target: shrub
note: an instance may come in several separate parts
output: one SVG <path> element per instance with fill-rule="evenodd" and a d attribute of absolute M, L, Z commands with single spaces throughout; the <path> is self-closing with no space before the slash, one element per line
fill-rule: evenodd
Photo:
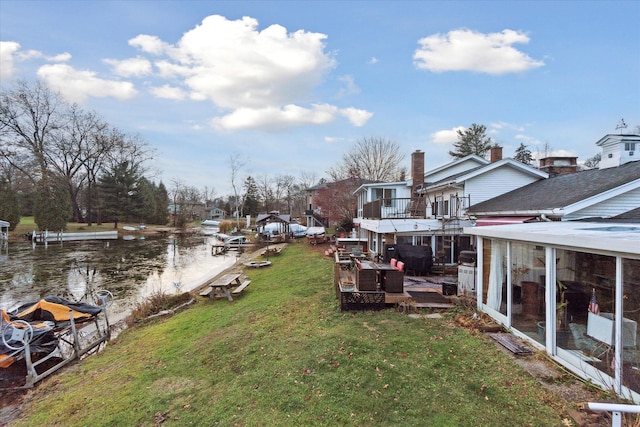
<path fill-rule="evenodd" d="M 165 310 L 169 310 L 189 301 L 193 297 L 188 293 L 169 295 L 163 291 L 157 291 L 152 294 L 144 301 L 137 303 L 136 305 L 127 319 L 127 324 L 131 326 L 135 323 L 155 314 L 157 314 Z"/>

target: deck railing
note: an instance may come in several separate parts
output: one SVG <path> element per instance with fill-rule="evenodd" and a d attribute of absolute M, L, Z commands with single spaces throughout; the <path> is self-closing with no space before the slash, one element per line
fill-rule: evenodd
<path fill-rule="evenodd" d="M 432 204 L 425 198 L 383 198 L 372 201 L 363 205 L 362 214 L 362 218 L 377 219 L 412 218 L 416 219 L 433 218 L 441 219 L 458 218 L 465 218 L 470 204 L 470 196 L 452 196 L 436 196 Z"/>
<path fill-rule="evenodd" d="M 410 218 L 426 218 L 426 205 L 424 199 L 398 198 L 381 198 L 363 205 L 362 217 L 372 219 Z"/>

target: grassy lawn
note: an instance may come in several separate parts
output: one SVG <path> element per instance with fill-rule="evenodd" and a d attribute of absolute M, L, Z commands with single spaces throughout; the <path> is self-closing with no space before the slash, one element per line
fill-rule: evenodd
<path fill-rule="evenodd" d="M 272 258 L 273 265 L 268 269 L 245 270 L 253 282 L 242 296 L 231 303 L 226 300 L 202 301 L 186 311 L 153 324 L 125 330 L 100 353 L 40 383 L 20 419 L 11 425 L 118 426 L 186 425 L 265 426 L 278 425 L 315 426 L 351 425 L 356 426 L 501 426 L 508 425 L 559 426 L 565 416 L 552 395 L 499 350 L 489 338 L 444 319 L 411 318 L 392 309 L 379 312 L 341 312 L 332 287 L 332 263 L 302 241 L 289 245 L 280 256 Z"/>

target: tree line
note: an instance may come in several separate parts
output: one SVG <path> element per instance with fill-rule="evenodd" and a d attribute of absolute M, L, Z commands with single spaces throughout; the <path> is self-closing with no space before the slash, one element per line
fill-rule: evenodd
<path fill-rule="evenodd" d="M 146 165 L 154 153 L 139 135 L 129 135 L 105 122 L 96 112 L 82 110 L 77 104 L 71 104 L 40 82 L 31 85 L 24 81 L 18 81 L 14 87 L 0 92 L 0 215 L 15 227 L 20 217 L 33 215 L 39 229 L 59 230 L 64 229 L 68 221 L 95 223 L 125 221 L 143 221 L 151 223 L 167 223 L 168 192 L 162 183 L 157 184 L 145 176 L 149 171 Z"/>
<path fill-rule="evenodd" d="M 297 178 L 290 175 L 266 176 L 241 176 L 245 163 L 236 154 L 229 157 L 230 176 L 233 194 L 217 198 L 213 189 L 200 190 L 175 179 L 167 189 L 162 181 L 156 184 L 151 178 L 154 172 L 147 166 L 155 153 L 140 136 L 128 134 L 107 123 L 95 112 L 85 111 L 76 104 L 71 104 L 40 82 L 30 84 L 19 80 L 13 88 L 0 92 L 0 218 L 7 220 L 15 227 L 21 216 L 34 216 L 38 229 L 63 230 L 69 221 L 101 224 L 107 222 L 136 222 L 182 226 L 191 221 L 203 218 L 204 208 L 218 207 L 232 217 L 256 216 L 260 213 L 274 211 L 300 216 L 309 208 L 307 199 L 308 189 L 328 181 L 318 178 L 314 172 L 303 172 Z M 398 144 L 384 137 L 359 138 L 326 173 L 330 181 L 340 184 L 340 192 L 349 195 L 363 182 L 381 182 L 404 181 L 408 172 L 402 164 L 404 157 Z M 462 158 L 470 153 L 485 157 L 494 143 L 486 134 L 486 126 L 475 124 L 466 129 L 457 131 L 458 138 L 449 154 L 454 158 Z M 335 186 L 332 191 L 318 192 L 315 204 L 325 206 L 325 214 L 339 222 L 353 218 L 351 203 L 335 195 Z M 513 157 L 526 165 L 532 162 L 531 151 L 522 143 Z"/>

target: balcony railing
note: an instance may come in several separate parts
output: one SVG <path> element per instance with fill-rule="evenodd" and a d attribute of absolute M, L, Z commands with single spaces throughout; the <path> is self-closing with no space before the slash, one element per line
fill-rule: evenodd
<path fill-rule="evenodd" d="M 386 198 L 378 199 L 363 205 L 362 214 L 362 218 L 375 219 L 390 219 L 411 218 L 415 219 L 434 218 L 440 219 L 459 218 L 466 218 L 467 210 L 470 205 L 470 196 L 458 196 L 452 195 L 448 197 L 437 196 L 434 202 L 430 204 L 425 198 Z"/>
<path fill-rule="evenodd" d="M 426 218 L 426 205 L 424 199 L 398 198 L 385 198 L 372 201 L 363 205 L 362 218 L 377 219 L 408 218 Z"/>

